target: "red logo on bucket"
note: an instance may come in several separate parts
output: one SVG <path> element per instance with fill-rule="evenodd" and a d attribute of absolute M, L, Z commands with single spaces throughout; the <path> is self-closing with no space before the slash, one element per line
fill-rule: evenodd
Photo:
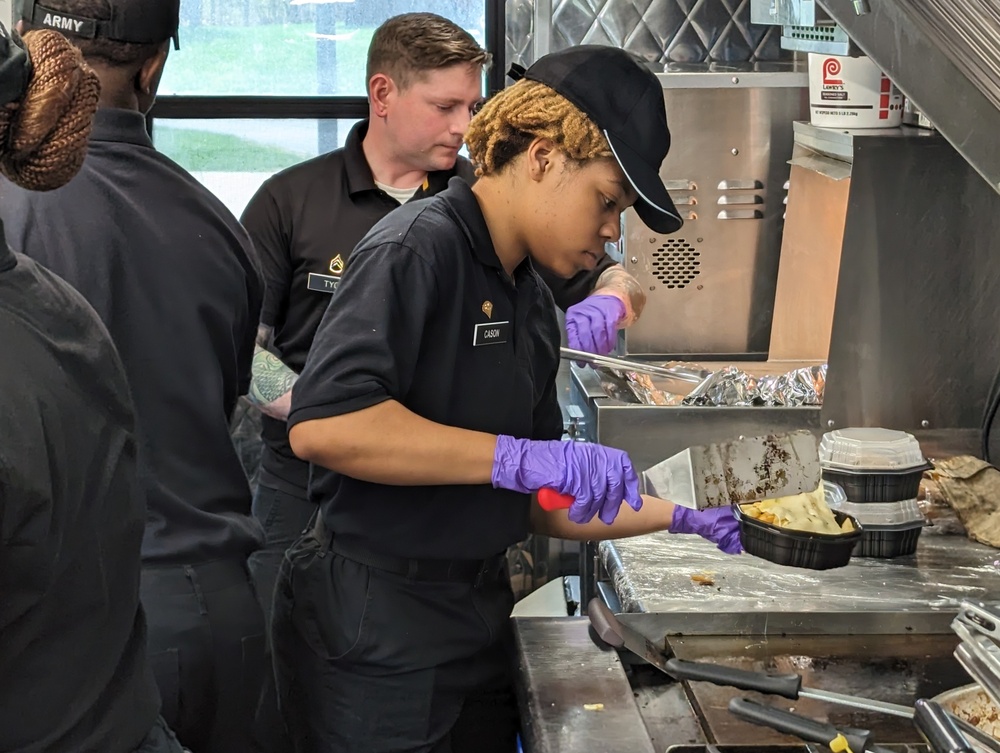
<path fill-rule="evenodd" d="M 824 85 L 842 85 L 843 81 L 837 77 L 841 70 L 841 62 L 835 58 L 827 58 L 823 63 L 823 81 Z"/>
<path fill-rule="evenodd" d="M 889 119 L 890 110 L 895 108 L 890 106 L 891 82 L 883 73 L 880 82 L 880 92 L 879 119 Z"/>

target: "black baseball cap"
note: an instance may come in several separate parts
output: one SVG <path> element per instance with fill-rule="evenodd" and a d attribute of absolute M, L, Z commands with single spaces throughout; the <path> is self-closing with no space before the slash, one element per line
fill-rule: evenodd
<path fill-rule="evenodd" d="M 618 48 L 596 45 L 581 45 L 543 56 L 526 70 L 514 65 L 508 75 L 517 80 L 523 77 L 546 85 L 570 101 L 592 120 L 603 133 L 616 159 L 638 196 L 635 208 L 642 221 L 657 233 L 673 233 L 684 225 L 659 175 L 660 167 L 669 150 L 671 140 L 667 123 L 662 86 L 653 72 L 636 57 Z"/>
<path fill-rule="evenodd" d="M 175 49 L 179 48 L 178 30 L 180 0 L 109 0 L 111 19 L 97 19 L 50 8 L 35 0 L 16 0 L 15 13 L 20 6 L 19 17 L 35 28 L 46 28 L 61 32 L 65 35 L 92 39 L 103 38 L 114 41 L 137 44 L 157 44 L 169 38 L 173 39 Z"/>

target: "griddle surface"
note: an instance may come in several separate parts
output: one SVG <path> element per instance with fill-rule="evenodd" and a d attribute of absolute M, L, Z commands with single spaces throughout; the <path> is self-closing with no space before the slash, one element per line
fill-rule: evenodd
<path fill-rule="evenodd" d="M 714 663 L 757 672 L 801 674 L 803 686 L 911 706 L 917 698 L 927 698 L 971 681 L 951 654 L 958 642 L 956 635 L 933 635 L 681 637 L 667 639 L 678 658 Z M 803 698 L 795 700 L 716 686 L 703 682 L 686 683 L 692 704 L 702 721 L 708 740 L 723 746 L 738 746 L 753 740 L 756 746 L 796 744 L 797 739 L 737 719 L 728 710 L 729 700 L 735 697 L 744 697 L 842 727 L 855 727 L 873 730 L 875 743 L 917 743 L 921 740 L 910 720 Z"/>

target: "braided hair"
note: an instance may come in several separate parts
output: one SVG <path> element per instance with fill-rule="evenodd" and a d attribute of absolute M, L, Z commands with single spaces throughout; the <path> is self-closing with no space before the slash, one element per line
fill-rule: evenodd
<path fill-rule="evenodd" d="M 491 98 L 471 121 L 465 137 L 471 159 L 476 166 L 476 174 L 481 177 L 500 173 L 509 162 L 526 150 L 533 140 L 540 137 L 549 139 L 574 162 L 579 163 L 591 159 L 613 156 L 607 141 L 595 123 L 567 99 L 546 85 L 524 78 Z"/>
<path fill-rule="evenodd" d="M 80 51 L 62 35 L 53 31 L 41 30 L 26 33 L 23 39 L 34 67 L 24 97 L 0 107 L 0 173 L 24 189 L 40 191 L 58 188 L 74 177 L 82 165 L 100 92 L 100 84 L 96 74 L 85 62 Z"/>

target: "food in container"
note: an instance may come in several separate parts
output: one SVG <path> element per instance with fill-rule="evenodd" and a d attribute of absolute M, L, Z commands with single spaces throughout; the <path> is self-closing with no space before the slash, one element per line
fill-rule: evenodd
<path fill-rule="evenodd" d="M 781 565 L 820 570 L 844 566 L 849 562 L 854 548 L 861 538 L 863 529 L 856 519 L 845 513 L 830 509 L 825 502 L 828 495 L 842 495 L 842 491 L 833 484 L 826 483 L 814 492 L 794 496 L 805 499 L 794 502 L 795 497 L 772 501 L 781 503 L 760 508 L 761 503 L 733 504 L 734 515 L 740 523 L 741 543 L 747 553 Z M 811 516 L 809 512 L 795 510 L 795 504 L 803 505 L 803 510 L 810 510 L 823 519 L 822 523 L 803 521 Z M 814 530 L 800 530 L 775 524 L 778 522 L 791 522 L 810 526 Z M 764 516 L 754 517 L 757 512 L 773 512 L 775 523 L 765 522 Z"/>
<path fill-rule="evenodd" d="M 844 517 L 839 522 L 825 500 L 824 490 L 822 486 L 811 492 L 741 505 L 741 510 L 747 515 L 757 520 L 783 528 L 814 533 L 829 534 L 852 533 L 854 528 L 849 517 Z"/>
<path fill-rule="evenodd" d="M 993 737 L 1000 738 L 1000 711 L 981 687 L 977 684 L 971 684 L 940 694 L 935 699 L 940 705 L 958 717 L 970 723 Z"/>

